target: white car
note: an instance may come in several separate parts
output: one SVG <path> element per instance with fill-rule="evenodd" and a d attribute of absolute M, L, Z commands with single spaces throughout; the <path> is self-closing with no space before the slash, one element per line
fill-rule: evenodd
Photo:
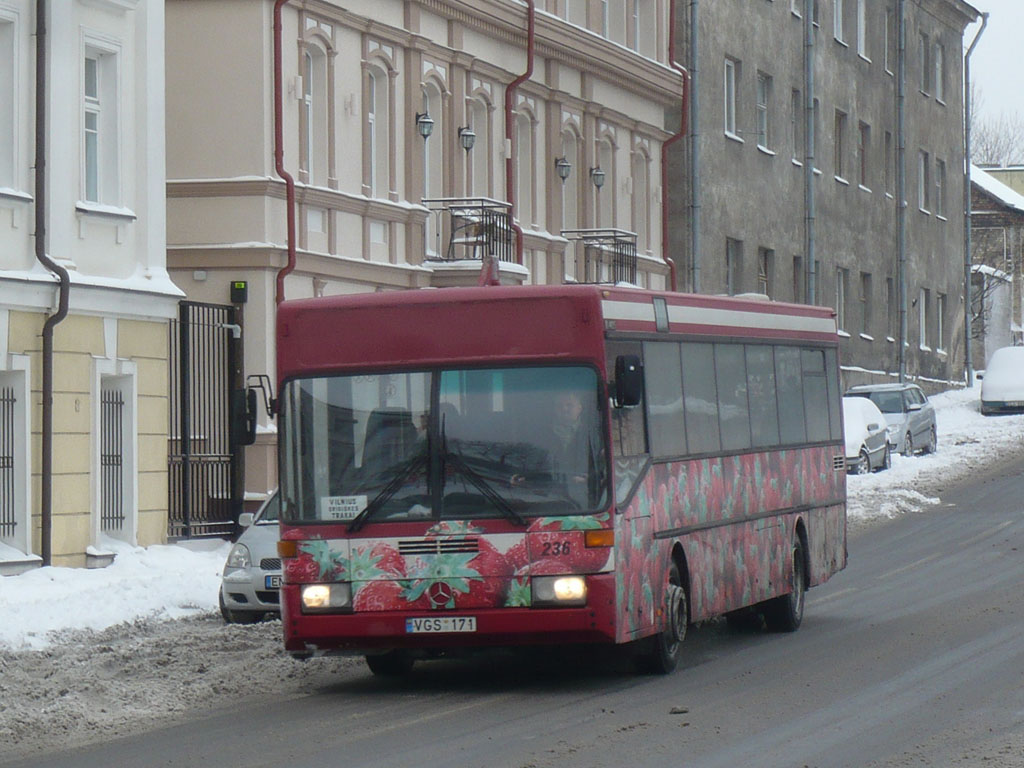
<path fill-rule="evenodd" d="M 1024 413 L 1024 347 L 1003 347 L 994 352 L 982 377 L 981 398 L 981 414 L 986 415 L 1001 413 Z"/>
<path fill-rule="evenodd" d="M 907 382 L 902 384 L 898 383 L 863 385 L 852 387 L 844 394 L 870 399 L 883 414 L 888 425 L 888 438 L 893 450 L 905 456 L 911 456 L 920 451 L 927 454 L 937 451 L 937 426 L 934 408 L 918 385 Z"/>
<path fill-rule="evenodd" d="M 845 450 L 847 470 L 852 474 L 861 474 L 874 470 L 888 469 L 891 465 L 890 445 L 887 436 L 887 423 L 883 414 L 871 400 L 863 397 L 842 397 L 843 407 Z"/>
<path fill-rule="evenodd" d="M 282 574 L 281 561 L 276 550 L 279 534 L 279 494 L 276 490 L 267 500 L 256 514 L 242 513 L 239 522 L 245 529 L 231 549 L 223 571 L 219 602 L 222 616 L 227 623 L 255 623 L 269 614 L 278 615 L 280 610 L 279 596 Z"/>

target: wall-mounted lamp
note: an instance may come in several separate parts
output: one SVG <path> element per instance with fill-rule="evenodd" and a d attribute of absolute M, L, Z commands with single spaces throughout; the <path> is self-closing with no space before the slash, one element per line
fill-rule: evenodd
<path fill-rule="evenodd" d="M 416 113 L 415 123 L 417 132 L 425 140 L 431 135 L 434 125 L 434 121 L 427 112 L 422 113 Z"/>
<path fill-rule="evenodd" d="M 572 167 L 570 163 L 564 156 L 554 159 L 554 164 L 557 175 L 564 182 L 569 177 Z"/>
<path fill-rule="evenodd" d="M 476 135 L 469 125 L 458 129 L 459 140 L 462 148 L 468 152 L 472 149 L 475 143 Z"/>
<path fill-rule="evenodd" d="M 606 174 L 599 166 L 595 167 L 591 167 L 589 172 L 593 184 L 599 189 L 603 186 Z"/>

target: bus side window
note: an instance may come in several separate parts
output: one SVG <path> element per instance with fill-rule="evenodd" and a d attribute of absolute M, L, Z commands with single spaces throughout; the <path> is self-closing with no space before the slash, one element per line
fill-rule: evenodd
<path fill-rule="evenodd" d="M 641 455 L 647 453 L 647 443 L 644 420 L 644 404 L 634 407 L 610 408 L 613 447 L 615 457 Z M 608 341 L 606 347 L 606 381 L 613 382 L 615 377 L 615 358 L 620 355 L 635 355 L 642 358 L 642 345 L 638 342 L 630 342 Z"/>

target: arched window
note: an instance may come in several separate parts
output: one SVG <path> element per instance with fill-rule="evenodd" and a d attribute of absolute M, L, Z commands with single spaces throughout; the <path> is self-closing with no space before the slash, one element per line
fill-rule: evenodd
<path fill-rule="evenodd" d="M 613 145 L 609 137 L 599 140 L 597 154 L 598 164 L 605 174 L 604 186 L 597 190 L 597 227 L 615 227 L 615 199 L 616 187 L 615 154 Z"/>
<path fill-rule="evenodd" d="M 302 62 L 302 91 L 300 121 L 302 150 L 300 170 L 304 172 L 307 183 L 317 185 L 326 186 L 328 182 L 328 97 L 327 56 L 324 50 L 315 45 L 307 45 L 303 53 Z"/>
<path fill-rule="evenodd" d="M 520 105 L 519 112 L 516 118 L 516 207 L 515 214 L 521 224 L 535 223 L 536 206 L 534 122 L 531 113 Z"/>
<path fill-rule="evenodd" d="M 649 252 L 651 247 L 650 238 L 651 233 L 650 198 L 650 158 L 643 149 L 633 153 L 631 174 L 632 184 L 632 228 L 637 236 L 637 253 Z"/>
<path fill-rule="evenodd" d="M 572 127 L 562 130 L 561 139 L 561 154 L 572 166 L 569 177 L 562 184 L 562 215 L 561 230 L 581 228 L 580 213 L 580 179 L 586 177 L 580 155 L 581 143 Z"/>
<path fill-rule="evenodd" d="M 423 198 L 440 198 L 445 196 L 444 181 L 445 142 L 448 135 L 444 112 L 441 86 L 429 79 L 422 87 L 422 102 L 423 110 L 434 121 L 432 133 L 426 140 L 418 139 L 423 145 Z M 432 216 L 427 218 L 426 249 L 429 255 L 440 254 L 439 232 L 436 219 Z"/>
<path fill-rule="evenodd" d="M 476 135 L 474 148 L 469 152 L 469 182 L 468 192 L 469 196 L 486 197 L 493 197 L 491 186 L 491 165 L 492 161 L 491 152 L 492 145 L 491 136 L 491 111 L 488 103 L 481 97 L 476 97 L 469 104 L 469 125 Z"/>
<path fill-rule="evenodd" d="M 368 181 L 370 197 L 383 198 L 388 196 L 390 162 L 389 153 L 389 128 L 390 124 L 389 105 L 389 78 L 386 70 L 378 66 L 372 66 L 368 68 L 366 108 L 368 151 Z"/>

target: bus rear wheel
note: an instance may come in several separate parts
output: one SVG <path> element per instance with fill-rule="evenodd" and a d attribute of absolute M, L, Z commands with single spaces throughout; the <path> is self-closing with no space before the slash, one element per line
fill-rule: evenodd
<path fill-rule="evenodd" d="M 800 627 L 804 610 L 805 595 L 807 587 L 807 580 L 805 550 L 802 537 L 798 534 L 794 538 L 792 550 L 792 573 L 789 593 L 768 601 L 764 611 L 765 622 L 769 630 L 783 632 L 794 632 Z"/>
<path fill-rule="evenodd" d="M 368 667 L 375 676 L 386 677 L 400 677 L 409 673 L 413 668 L 414 660 L 408 653 L 398 650 L 394 650 L 379 654 L 366 655 L 365 659 Z"/>
<path fill-rule="evenodd" d="M 689 624 L 687 594 L 683 584 L 678 566 L 673 561 L 668 568 L 665 600 L 666 626 L 662 632 L 648 640 L 648 647 L 639 662 L 643 671 L 656 674 L 668 674 L 675 670 L 682 655 L 682 645 Z"/>

